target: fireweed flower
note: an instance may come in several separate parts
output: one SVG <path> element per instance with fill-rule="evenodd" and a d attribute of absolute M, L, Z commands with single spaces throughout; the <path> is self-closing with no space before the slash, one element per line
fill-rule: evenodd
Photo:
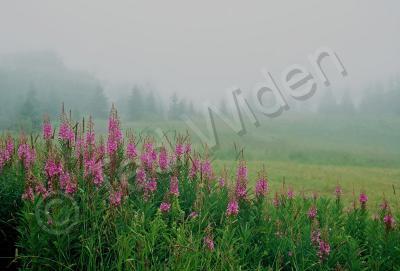
<path fill-rule="evenodd" d="M 179 159 L 180 159 L 182 155 L 183 155 L 185 150 L 184 151 L 184 146 L 182 144 L 178 143 L 177 142 L 175 149 L 175 153 L 178 158 Z"/>
<path fill-rule="evenodd" d="M 46 162 L 45 169 L 46 173 L 49 178 L 51 178 L 59 175 L 63 172 L 63 168 L 61 163 L 57 164 L 54 160 L 50 159 Z"/>
<path fill-rule="evenodd" d="M 192 162 L 192 166 L 191 166 L 189 174 L 189 178 L 192 179 L 197 175 L 199 171 L 201 166 L 200 161 L 199 159 L 194 159 Z"/>
<path fill-rule="evenodd" d="M 160 151 L 158 159 L 158 163 L 161 170 L 163 171 L 167 170 L 169 164 L 168 159 L 168 154 L 165 148 L 162 148 Z"/>
<path fill-rule="evenodd" d="M 194 219 L 198 217 L 198 213 L 194 211 L 190 213 L 192 214 L 189 215 L 189 218 Z"/>
<path fill-rule="evenodd" d="M 364 208 L 366 207 L 366 204 L 368 200 L 368 196 L 363 192 L 361 194 L 360 192 L 359 200 L 360 203 L 363 209 Z"/>
<path fill-rule="evenodd" d="M 116 112 L 112 111 L 112 112 L 109 119 L 108 128 L 107 152 L 110 155 L 114 155 L 121 143 L 123 138 L 122 133 L 120 129 L 119 121 L 117 117 Z"/>
<path fill-rule="evenodd" d="M 141 168 L 138 168 L 136 171 L 136 180 L 139 185 L 142 186 L 144 185 L 147 177 L 146 174 L 145 170 Z"/>
<path fill-rule="evenodd" d="M 237 171 L 236 188 L 236 197 L 239 199 L 243 199 L 247 197 L 247 193 L 248 173 L 247 168 L 244 162 L 241 162 L 238 167 Z"/>
<path fill-rule="evenodd" d="M 134 143 L 128 143 L 126 153 L 127 157 L 131 160 L 135 160 L 137 156 L 137 151 L 136 147 Z"/>
<path fill-rule="evenodd" d="M 73 130 L 71 129 L 70 124 L 66 121 L 64 121 L 61 125 L 59 131 L 59 138 L 65 142 L 67 142 L 71 143 L 74 141 L 75 135 Z"/>
<path fill-rule="evenodd" d="M 293 199 L 294 197 L 294 192 L 292 188 L 289 188 L 288 192 L 287 190 L 287 198 L 289 199 Z"/>
<path fill-rule="evenodd" d="M 233 200 L 229 202 L 227 207 L 226 214 L 229 218 L 229 216 L 234 216 L 238 215 L 239 211 L 239 205 L 237 201 L 235 200 Z"/>
<path fill-rule="evenodd" d="M 204 179 L 211 180 L 213 177 L 213 171 L 211 163 L 208 159 L 205 159 L 201 164 L 201 173 Z"/>
<path fill-rule="evenodd" d="M 27 187 L 22 195 L 22 199 L 24 200 L 28 200 L 33 202 L 34 200 L 34 192 L 33 188 L 29 186 L 30 187 Z"/>
<path fill-rule="evenodd" d="M 186 144 L 184 148 L 185 155 L 186 154 L 190 154 L 191 150 L 191 144 Z"/>
<path fill-rule="evenodd" d="M 383 220 L 387 230 L 393 229 L 394 228 L 395 220 L 391 214 L 387 214 L 387 216 L 386 214 Z"/>
<path fill-rule="evenodd" d="M 261 197 L 265 196 L 268 191 L 268 184 L 264 177 L 262 178 L 257 181 L 255 189 L 255 193 L 257 197 Z"/>
<path fill-rule="evenodd" d="M 157 189 L 157 182 L 155 178 L 153 178 L 147 182 L 146 183 L 145 187 L 146 191 L 150 192 L 151 193 L 155 192 Z"/>
<path fill-rule="evenodd" d="M 18 156 L 19 158 L 23 163 L 26 169 L 29 169 L 33 164 L 35 160 L 36 156 L 34 149 L 31 148 L 28 144 L 24 143 L 25 144 L 21 144 L 18 149 Z"/>
<path fill-rule="evenodd" d="M 53 133 L 53 129 L 51 123 L 49 121 L 45 121 L 43 124 L 42 131 L 43 129 L 43 138 L 46 140 L 51 140 L 52 138 Z"/>
<path fill-rule="evenodd" d="M 221 188 L 225 187 L 225 178 L 221 177 L 220 176 L 219 180 L 218 184 L 219 182 L 219 187 Z"/>
<path fill-rule="evenodd" d="M 382 211 L 385 211 L 389 209 L 389 204 L 387 200 L 385 200 L 381 203 L 380 207 Z"/>
<path fill-rule="evenodd" d="M 90 176 L 93 178 L 93 182 L 96 186 L 100 186 L 104 181 L 103 170 L 103 163 L 101 159 L 96 161 L 94 158 L 92 159 L 85 160 L 85 175 L 86 177 Z"/>
<path fill-rule="evenodd" d="M 206 248 L 210 251 L 213 251 L 215 247 L 214 244 L 214 242 L 212 236 L 208 235 L 204 238 L 204 244 Z"/>
<path fill-rule="evenodd" d="M 111 193 L 109 198 L 110 204 L 113 207 L 117 207 L 121 205 L 122 197 L 123 195 L 121 191 L 115 191 Z"/>
<path fill-rule="evenodd" d="M 317 214 L 317 208 L 314 206 L 310 207 L 310 208 L 308 212 L 308 216 L 310 220 L 314 220 L 316 218 Z"/>
<path fill-rule="evenodd" d="M 319 245 L 319 251 L 317 253 L 318 257 L 322 260 L 328 257 L 330 253 L 330 247 L 329 243 L 326 242 L 322 240 L 320 240 Z"/>
<path fill-rule="evenodd" d="M 168 213 L 170 211 L 171 205 L 170 203 L 166 202 L 162 202 L 160 206 L 160 211 L 163 213 Z"/>
<path fill-rule="evenodd" d="M 170 191 L 171 195 L 178 197 L 180 195 L 179 190 L 179 181 L 177 177 L 176 176 L 172 176 L 170 182 Z"/>
<path fill-rule="evenodd" d="M 339 186 L 338 185 L 335 189 L 335 194 L 337 199 L 339 199 L 341 197 L 342 193 L 342 188 Z"/>

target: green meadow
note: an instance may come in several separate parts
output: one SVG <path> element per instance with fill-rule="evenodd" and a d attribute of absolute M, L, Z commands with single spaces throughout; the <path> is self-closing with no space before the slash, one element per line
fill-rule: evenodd
<path fill-rule="evenodd" d="M 365 191 L 373 204 L 378 204 L 384 196 L 391 201 L 398 202 L 398 198 L 394 193 L 400 193 L 400 118 L 385 116 L 345 117 L 337 116 L 333 117 L 301 114 L 297 115 L 292 113 L 271 119 L 263 116 L 258 116 L 260 127 L 255 127 L 244 118 L 246 132 L 241 136 L 237 135 L 233 130 L 220 119 L 216 118 L 216 127 L 220 144 L 214 151 L 206 150 L 197 135 L 182 121 L 163 121 L 131 122 L 123 120 L 122 124 L 125 131 L 134 131 L 137 138 L 142 138 L 147 135 L 154 136 L 157 128 L 161 129 L 171 141 L 179 134 L 189 134 L 197 150 L 201 153 L 207 152 L 214 158 L 218 173 L 225 168 L 234 176 L 235 161 L 243 156 L 248 162 L 251 180 L 255 181 L 257 171 L 264 167 L 267 171 L 273 192 L 279 189 L 285 184 L 300 193 L 310 196 L 312 191 L 317 191 L 322 195 L 333 195 L 334 189 L 339 183 L 342 187 L 345 199 L 349 202 L 354 199 L 353 191 L 357 198 L 360 191 Z M 200 117 L 192 121 L 209 137 L 205 121 Z M 96 130 L 101 133 L 106 133 L 106 121 L 96 121 Z"/>

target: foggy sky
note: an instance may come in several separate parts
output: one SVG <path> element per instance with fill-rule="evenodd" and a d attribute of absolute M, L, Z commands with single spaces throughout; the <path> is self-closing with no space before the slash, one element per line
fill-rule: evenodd
<path fill-rule="evenodd" d="M 49 0 L 19 1 L 15 0 L 0 2 L 0 54 L 31 51 L 51 50 L 57 52 L 69 67 L 87 70 L 95 75 L 107 86 L 123 83 L 140 82 L 149 82 L 163 93 L 177 92 L 194 98 L 209 99 L 224 93 L 227 88 L 237 86 L 246 91 L 262 80 L 261 68 L 268 69 L 279 80 L 280 72 L 288 66 L 296 63 L 311 68 L 307 56 L 321 46 L 328 46 L 337 53 L 348 71 L 348 76 L 344 78 L 331 70 L 332 85 L 348 85 L 356 89 L 370 81 L 383 80 L 399 73 L 400 69 L 400 1 L 394 1 L 295 1 L 200 1 L 82 1 L 59 1 Z"/>

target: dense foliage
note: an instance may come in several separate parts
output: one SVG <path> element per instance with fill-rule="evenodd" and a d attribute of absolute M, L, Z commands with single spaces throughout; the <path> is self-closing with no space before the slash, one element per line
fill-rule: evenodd
<path fill-rule="evenodd" d="M 64 114 L 57 133 L 48 120 L 43 123 L 43 138 L 20 136 L 18 140 L 6 135 L 1 141 L 0 161 L 1 216 L 10 229 L 6 236 L 17 238 L 17 262 L 23 270 L 266 270 L 271 269 L 296 270 L 398 270 L 400 266 L 400 230 L 397 224 L 400 215 L 385 200 L 377 213 L 369 213 L 367 194 L 361 193 L 357 202 L 349 208 L 342 205 L 340 187 L 335 188 L 333 199 L 296 193 L 283 185 L 281 191 L 269 192 L 269 183 L 265 170 L 261 169 L 253 189 L 249 185 L 246 161 L 239 160 L 235 176 L 231 176 L 226 169 L 217 175 L 207 154 L 201 156 L 192 150 L 187 137 L 176 137 L 173 145 L 168 137 L 165 145 L 159 145 L 150 138 L 142 138 L 129 134 L 124 138 L 115 109 L 109 119 L 109 134 L 105 142 L 95 136 L 93 123 L 75 124 Z M 13 232 L 16 226 L 19 233 Z"/>

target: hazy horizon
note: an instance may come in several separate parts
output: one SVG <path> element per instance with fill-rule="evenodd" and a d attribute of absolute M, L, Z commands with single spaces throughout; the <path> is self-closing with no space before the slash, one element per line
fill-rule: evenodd
<path fill-rule="evenodd" d="M 385 82 L 400 74 L 400 62 L 397 56 L 400 48 L 400 39 L 397 34 L 400 27 L 400 19 L 397 12 L 400 8 L 400 3 L 386 0 L 385 4 L 337 1 L 333 3 L 322 3 L 318 1 L 286 4 L 261 1 L 256 1 L 251 4 L 236 2 L 191 3 L 180 1 L 170 1 L 166 3 L 147 3 L 93 1 L 85 2 L 72 1 L 61 3 L 50 1 L 21 2 L 15 1 L 4 4 L 0 10 L 0 31 L 2 38 L 0 45 L 0 55 L 40 51 L 52 51 L 57 53 L 69 68 L 87 71 L 101 81 L 113 101 L 118 95 L 118 89 L 135 84 L 151 84 L 163 97 L 175 92 L 186 98 L 201 100 L 222 96 L 229 87 L 236 86 L 246 92 L 263 79 L 261 69 L 267 69 L 279 82 L 280 74 L 285 68 L 293 64 L 301 64 L 312 70 L 307 57 L 320 47 L 327 46 L 338 54 L 349 73 L 348 77 L 341 77 L 335 69 L 330 69 L 331 63 L 326 64 L 333 85 L 357 90 L 375 82 Z"/>

